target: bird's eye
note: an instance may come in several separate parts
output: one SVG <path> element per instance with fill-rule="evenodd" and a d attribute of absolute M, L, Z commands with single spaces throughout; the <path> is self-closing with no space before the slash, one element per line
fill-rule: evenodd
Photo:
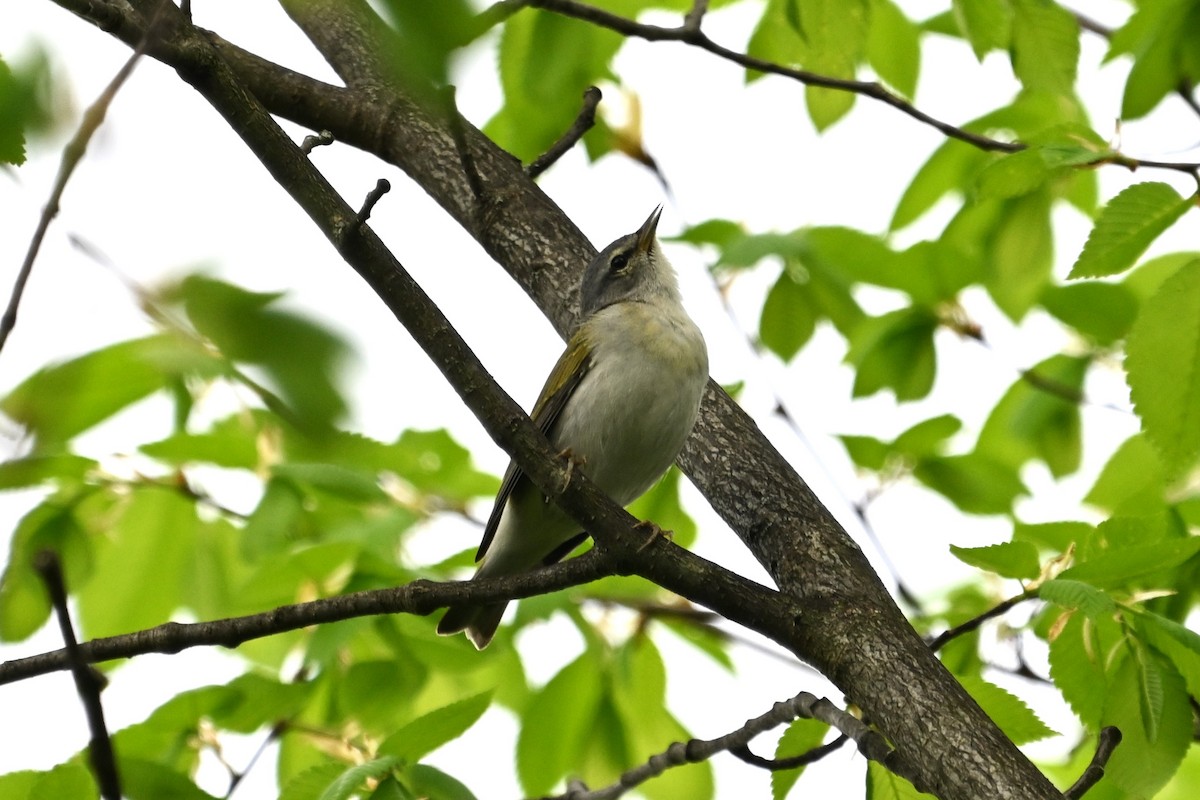
<path fill-rule="evenodd" d="M 628 252 L 620 252 L 613 257 L 610 263 L 610 268 L 612 272 L 621 272 L 628 266 L 629 258 L 630 257 Z"/>

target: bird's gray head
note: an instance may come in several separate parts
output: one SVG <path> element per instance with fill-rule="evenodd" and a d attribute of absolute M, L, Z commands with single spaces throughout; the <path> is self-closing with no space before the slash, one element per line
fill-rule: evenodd
<path fill-rule="evenodd" d="M 621 237 L 604 248 L 586 268 L 580 288 L 581 311 L 584 319 L 609 305 L 626 301 L 647 301 L 664 300 L 678 303 L 680 298 L 676 277 L 673 269 L 661 251 L 655 232 L 662 210 L 660 205 L 651 214 L 638 230 Z"/>

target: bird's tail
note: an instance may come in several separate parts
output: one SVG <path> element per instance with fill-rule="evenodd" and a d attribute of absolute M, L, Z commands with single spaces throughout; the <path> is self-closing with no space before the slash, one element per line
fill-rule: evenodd
<path fill-rule="evenodd" d="M 507 602 L 477 606 L 453 606 L 448 609 L 438 624 L 437 632 L 441 635 L 450 635 L 465 631 L 467 636 L 477 649 L 482 650 L 490 643 L 499 625 L 507 604 Z"/>

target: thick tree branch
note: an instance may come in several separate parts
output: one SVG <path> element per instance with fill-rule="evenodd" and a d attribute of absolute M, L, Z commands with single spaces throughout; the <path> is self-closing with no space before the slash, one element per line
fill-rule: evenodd
<path fill-rule="evenodd" d="M 321 624 L 372 615 L 403 613 L 425 615 L 452 604 L 483 603 L 522 598 L 562 590 L 614 574 L 615 561 L 595 548 L 575 558 L 525 574 L 476 581 L 442 582 L 419 580 L 394 588 L 364 591 L 285 606 L 266 612 L 208 622 L 192 623 L 168 623 L 133 633 L 92 640 L 78 645 L 78 657 L 82 663 L 92 664 L 151 653 L 173 654 L 195 646 L 217 646 L 232 648 L 255 639 Z M 72 667 L 67 648 L 0 663 L 0 685 Z"/>
<path fill-rule="evenodd" d="M 753 421 L 715 385 L 709 384 L 697 426 L 680 460 L 685 471 L 775 579 L 796 612 L 785 612 L 773 620 L 789 647 L 817 667 L 864 709 L 905 759 L 920 765 L 920 785 L 947 800 L 1055 798 L 1059 794 L 998 729 L 935 658 L 900 613 L 858 549 L 807 486 L 766 440 Z M 585 237 L 524 174 L 519 163 L 468 125 L 465 136 L 489 198 L 483 214 L 475 214 L 475 201 L 446 121 L 398 88 L 373 86 L 368 90 L 343 91 L 279 67 L 209 35 L 209 39 L 255 95 L 274 112 L 314 129 L 330 129 L 340 141 L 372 151 L 407 172 L 506 268 L 563 333 L 574 325 L 579 268 L 596 253 Z M 138 41 L 139 17 L 109 6 L 98 12 L 88 0 L 55 0 L 127 41 Z M 514 410 L 486 423 L 490 433 L 504 443 L 539 441 L 525 436 L 524 417 Z M 364 276 L 390 304 L 408 302 L 408 283 L 388 274 Z M 331 4 L 314 1 L 306 31 L 322 24 L 320 13 L 338 15 L 363 4 L 349 0 Z M 654 546 L 641 555 L 648 578 L 659 556 L 677 558 L 674 547 Z M 732 608 L 742 599 L 762 600 L 757 588 L 746 595 L 717 597 Z M 466 397 L 481 390 L 471 377 L 466 377 Z M 150 54 L 171 64 L 175 56 L 164 50 Z M 534 479 L 545 489 L 548 472 L 539 471 Z M 687 573 L 708 590 L 704 573 Z M 177 65 L 185 78 L 195 78 L 188 66 Z M 443 369 L 457 369 L 434 354 Z M 233 126 L 239 133 L 247 127 L 239 119 Z M 605 532 L 587 524 L 599 540 Z M 689 595 L 684 585 L 668 587 Z"/>

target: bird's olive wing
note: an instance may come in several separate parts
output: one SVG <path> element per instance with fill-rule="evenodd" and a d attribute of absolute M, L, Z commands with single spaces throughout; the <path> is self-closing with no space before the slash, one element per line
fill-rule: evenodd
<path fill-rule="evenodd" d="M 590 350 L 584 337 L 577 333 L 570 341 L 551 372 L 531 415 L 532 420 L 544 434 L 549 435 L 563 408 L 591 366 Z M 494 537 L 507 502 L 525 475 L 514 460 L 508 466 L 486 526 L 482 541 L 476 554 L 476 561 L 480 560 L 486 553 Z"/>

